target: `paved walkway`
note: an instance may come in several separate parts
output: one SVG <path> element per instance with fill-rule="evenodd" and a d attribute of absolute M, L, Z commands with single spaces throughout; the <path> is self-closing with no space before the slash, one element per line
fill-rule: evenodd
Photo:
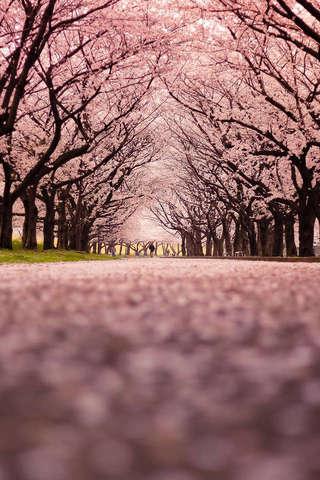
<path fill-rule="evenodd" d="M 201 260 L 147 259 L 129 259 L 124 261 L 56 264 L 0 266 L 0 332 L 0 480 L 319 480 L 320 474 L 320 265 Z"/>

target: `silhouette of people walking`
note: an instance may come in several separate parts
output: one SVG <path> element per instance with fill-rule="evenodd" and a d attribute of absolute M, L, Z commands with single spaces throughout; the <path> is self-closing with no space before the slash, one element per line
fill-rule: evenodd
<path fill-rule="evenodd" d="M 150 255 L 151 258 L 154 257 L 155 253 L 155 247 L 153 243 L 152 243 L 149 245 Z"/>

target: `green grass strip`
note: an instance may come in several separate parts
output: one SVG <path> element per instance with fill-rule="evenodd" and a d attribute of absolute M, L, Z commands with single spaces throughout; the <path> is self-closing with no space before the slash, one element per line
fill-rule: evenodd
<path fill-rule="evenodd" d="M 42 249 L 34 250 L 28 250 L 21 248 L 21 242 L 13 241 L 13 250 L 0 249 L 0 264 L 30 263 L 41 263 L 64 262 L 89 261 L 107 261 L 116 259 L 120 257 L 113 257 L 104 254 L 98 255 L 99 254 L 88 253 L 69 250 L 60 250 L 56 249 L 43 251 Z"/>

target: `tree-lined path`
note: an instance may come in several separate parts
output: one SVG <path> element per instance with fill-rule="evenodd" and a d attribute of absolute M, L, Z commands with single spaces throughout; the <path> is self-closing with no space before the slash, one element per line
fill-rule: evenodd
<path fill-rule="evenodd" d="M 306 480 L 319 478 L 320 336 L 318 287 L 320 276 L 320 264 L 296 263 L 237 262 L 232 260 L 127 259 L 122 261 L 68 264 L 18 265 L 1 266 L 0 418 L 0 480 L 37 480 L 200 480 L 204 479 L 275 480 Z"/>

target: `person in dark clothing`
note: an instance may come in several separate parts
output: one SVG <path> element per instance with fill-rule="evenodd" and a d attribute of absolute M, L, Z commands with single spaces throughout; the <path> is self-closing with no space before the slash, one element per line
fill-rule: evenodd
<path fill-rule="evenodd" d="M 155 251 L 155 247 L 153 243 L 152 242 L 149 246 L 150 253 L 150 257 L 154 257 Z"/>

